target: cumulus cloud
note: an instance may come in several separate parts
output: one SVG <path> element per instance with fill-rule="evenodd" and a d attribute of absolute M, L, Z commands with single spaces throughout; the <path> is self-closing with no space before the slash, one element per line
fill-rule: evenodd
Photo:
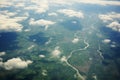
<path fill-rule="evenodd" d="M 70 9 L 63 9 L 56 11 L 60 13 L 61 13 L 69 17 L 73 17 L 84 18 L 84 17 L 83 13 L 79 11 L 75 11 Z"/>
<path fill-rule="evenodd" d="M 31 60 L 27 60 L 25 61 L 18 57 L 19 58 L 14 58 L 10 59 L 5 62 L 0 62 L 0 66 L 5 68 L 6 70 L 17 69 L 22 69 L 28 67 L 28 65 L 32 63 L 32 61 Z"/>
<path fill-rule="evenodd" d="M 51 25 L 55 24 L 55 22 L 47 20 L 42 19 L 38 20 L 35 21 L 33 18 L 31 20 L 30 18 L 29 25 L 40 26 L 45 26 L 45 30 L 47 30 L 48 26 Z"/>
<path fill-rule="evenodd" d="M 103 19 L 103 23 L 104 22 L 114 21 L 116 19 L 120 19 L 120 13 L 110 12 L 112 13 L 104 14 L 100 14 L 99 17 L 102 21 Z"/>
<path fill-rule="evenodd" d="M 45 58 L 45 55 L 41 55 L 43 54 L 39 55 L 40 58 Z"/>
<path fill-rule="evenodd" d="M 5 11 L 0 11 L 0 14 L 9 16 L 10 17 L 14 16 L 18 13 L 14 12 L 10 12 L 7 10 L 3 10 Z"/>
<path fill-rule="evenodd" d="M 24 6 L 25 8 L 25 2 L 23 1 L 17 3 L 15 3 L 17 4 L 13 6 L 17 8 L 21 7 L 23 8 Z"/>
<path fill-rule="evenodd" d="M 64 55 L 60 60 L 62 61 L 60 62 L 64 62 L 68 60 L 67 59 Z"/>
<path fill-rule="evenodd" d="M 18 31 L 18 32 L 22 31 L 23 26 L 18 22 L 20 22 L 26 19 L 28 17 L 21 16 L 23 17 L 12 17 L 10 16 L 14 16 L 17 14 L 15 13 L 14 13 L 6 11 L 1 11 L 0 14 L 0 19 L 1 17 L 0 22 L 0 31 L 4 31 L 8 32 L 13 31 Z"/>
<path fill-rule="evenodd" d="M 72 43 L 78 43 L 79 39 L 78 38 L 74 38 L 72 41 Z"/>
<path fill-rule="evenodd" d="M 24 9 L 29 10 L 33 10 L 37 13 L 42 13 L 46 12 L 49 8 L 49 4 L 47 0 L 31 0 L 31 4 L 32 2 L 33 4 L 24 8 Z M 34 4 L 36 5 L 33 5 Z"/>
<path fill-rule="evenodd" d="M 55 48 L 52 52 L 52 56 L 55 57 L 59 58 L 58 57 L 60 56 L 61 52 L 59 49 L 59 46 L 55 47 Z"/>
<path fill-rule="evenodd" d="M 99 15 L 99 17 L 102 21 L 103 19 L 103 22 L 106 22 L 114 20 L 108 15 Z"/>
<path fill-rule="evenodd" d="M 7 52 L 0 52 L 0 56 L 4 56 L 6 53 Z"/>
<path fill-rule="evenodd" d="M 105 39 L 104 38 L 103 43 L 110 43 L 112 41 L 109 39 Z"/>
<path fill-rule="evenodd" d="M 12 5 L 12 2 L 11 2 L 7 0 L 0 0 L 0 7 L 8 7 Z"/>
<path fill-rule="evenodd" d="M 116 21 L 113 22 L 107 25 L 107 27 L 111 28 L 116 31 L 120 32 L 120 23 Z"/>
<path fill-rule="evenodd" d="M 104 14 L 100 14 L 99 17 L 103 22 L 107 24 L 106 27 L 108 27 L 116 31 L 120 32 L 120 22 L 119 24 L 120 18 L 120 13 L 110 12 L 112 13 Z"/>

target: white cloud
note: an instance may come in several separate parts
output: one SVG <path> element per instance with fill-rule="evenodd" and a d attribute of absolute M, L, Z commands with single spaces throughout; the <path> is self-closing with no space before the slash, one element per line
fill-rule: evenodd
<path fill-rule="evenodd" d="M 7 10 L 3 10 L 5 11 L 0 11 L 0 14 L 5 15 L 10 17 L 13 16 L 14 16 L 18 13 L 14 12 L 10 12 Z"/>
<path fill-rule="evenodd" d="M 37 13 L 42 13 L 46 12 L 49 8 L 49 4 L 47 0 L 32 0 L 30 1 L 36 5 L 31 5 L 24 8 L 27 10 L 33 10 Z"/>
<path fill-rule="evenodd" d="M 106 26 L 116 31 L 120 32 L 120 23 L 116 21 L 113 22 Z"/>
<path fill-rule="evenodd" d="M 91 0 L 93 1 L 89 0 L 49 0 L 53 3 L 63 5 L 71 5 L 76 3 L 89 4 L 103 5 L 105 6 L 110 5 L 120 6 L 120 2 L 118 1 L 116 1 L 112 0 L 114 1 L 110 0 L 112 1 L 100 0 Z"/>
<path fill-rule="evenodd" d="M 73 3 L 72 4 L 70 0 L 49 0 L 49 4 L 55 5 L 53 4 L 60 5 L 72 5 Z"/>
<path fill-rule="evenodd" d="M 5 62 L 0 62 L 0 66 L 5 68 L 6 70 L 17 69 L 22 69 L 28 67 L 28 65 L 32 63 L 32 61 L 31 60 L 27 60 L 25 61 L 18 57 L 19 58 L 14 58 L 10 59 Z"/>
<path fill-rule="evenodd" d="M 106 27 L 108 27 L 116 31 L 120 32 L 120 22 L 119 24 L 120 18 L 120 13 L 110 12 L 112 13 L 104 14 L 100 14 L 99 17 L 103 22 L 107 24 Z"/>
<path fill-rule="evenodd" d="M 40 58 L 45 58 L 45 55 L 39 55 Z"/>
<path fill-rule="evenodd" d="M 60 62 L 64 62 L 68 60 L 67 59 L 64 55 L 60 60 L 62 61 Z"/>
<path fill-rule="evenodd" d="M 4 56 L 6 53 L 7 52 L 0 52 L 0 56 Z"/>
<path fill-rule="evenodd" d="M 76 3 L 89 4 L 101 5 L 105 6 L 110 5 L 120 6 L 120 2 L 118 1 L 116 1 L 112 0 L 114 1 L 110 0 L 112 1 L 102 0 L 91 0 L 93 1 L 89 0 L 50 0 L 51 3 L 62 5 L 71 5 Z"/>
<path fill-rule="evenodd" d="M 110 43 L 112 41 L 109 39 L 105 39 L 104 38 L 103 43 Z"/>
<path fill-rule="evenodd" d="M 103 19 L 103 22 L 106 22 L 114 20 L 109 16 L 107 15 L 99 15 L 99 17 L 102 21 Z"/>
<path fill-rule="evenodd" d="M 59 57 L 61 53 L 60 49 L 59 51 L 59 46 L 55 47 L 55 48 L 52 52 L 52 56 L 55 57 L 59 58 Z"/>
<path fill-rule="evenodd" d="M 48 16 L 57 16 L 57 13 L 53 13 L 55 12 L 51 13 L 48 13 Z"/>
<path fill-rule="evenodd" d="M 27 32 L 31 31 L 31 29 L 26 29 L 23 31 Z"/>
<path fill-rule="evenodd" d="M 109 45 L 113 48 L 115 48 L 117 46 L 113 44 Z"/>
<path fill-rule="evenodd" d="M 14 13 L 6 11 L 1 11 L 0 14 L 0 19 L 1 17 L 0 22 L 0 31 L 10 32 L 11 31 L 18 31 L 18 32 L 22 31 L 23 26 L 18 22 L 20 22 L 26 19 L 28 17 L 21 16 L 23 17 L 10 17 L 16 15 L 16 13 Z"/>
<path fill-rule="evenodd" d="M 76 21 L 72 21 L 73 24 L 76 24 L 78 22 Z"/>
<path fill-rule="evenodd" d="M 104 22 L 114 21 L 114 19 L 120 19 L 120 13 L 110 12 L 112 13 L 104 14 L 100 14 L 99 17 L 102 21 L 103 19 L 103 23 Z"/>
<path fill-rule="evenodd" d="M 29 24 L 30 25 L 43 26 L 45 26 L 45 29 L 46 31 L 50 24 L 51 25 L 55 24 L 55 22 L 47 20 L 42 19 L 38 20 L 35 21 L 32 17 L 32 19 L 30 19 Z"/>
<path fill-rule="evenodd" d="M 19 2 L 17 3 L 13 6 L 17 8 L 21 7 L 23 7 L 21 8 L 25 7 L 25 2 Z"/>
<path fill-rule="evenodd" d="M 74 38 L 72 41 L 72 43 L 78 43 L 79 41 L 79 39 L 78 38 Z"/>
<path fill-rule="evenodd" d="M 11 2 L 7 0 L 0 0 L 0 7 L 7 7 L 12 6 L 12 2 Z"/>
<path fill-rule="evenodd" d="M 56 11 L 60 13 L 61 13 L 69 17 L 73 17 L 84 18 L 84 17 L 83 13 L 79 11 L 75 11 L 70 9 L 63 9 Z"/>
<path fill-rule="evenodd" d="M 104 6 L 109 5 L 113 5 L 120 6 L 120 2 L 118 1 L 111 1 L 99 0 L 91 0 L 93 1 L 87 0 L 75 0 L 75 2 L 87 4 L 91 4 L 104 5 Z M 73 0 L 73 2 L 74 2 L 74 1 Z"/>

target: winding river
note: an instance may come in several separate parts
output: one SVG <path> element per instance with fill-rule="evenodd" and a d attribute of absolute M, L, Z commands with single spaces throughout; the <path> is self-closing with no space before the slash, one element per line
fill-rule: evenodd
<path fill-rule="evenodd" d="M 85 77 L 84 77 L 80 74 L 78 69 L 71 64 L 69 64 L 71 63 L 67 61 L 72 57 L 72 56 L 74 52 L 78 51 L 85 50 L 89 47 L 89 43 L 86 42 L 86 40 L 84 40 L 84 44 L 85 44 L 87 45 L 83 48 L 82 48 L 75 50 L 71 51 L 70 55 L 69 55 L 65 61 L 68 66 L 69 66 L 76 71 L 76 74 L 78 78 L 78 80 L 85 80 Z"/>
<path fill-rule="evenodd" d="M 98 50 L 97 51 L 102 59 L 104 59 L 103 55 L 102 54 L 100 44 L 98 46 Z"/>

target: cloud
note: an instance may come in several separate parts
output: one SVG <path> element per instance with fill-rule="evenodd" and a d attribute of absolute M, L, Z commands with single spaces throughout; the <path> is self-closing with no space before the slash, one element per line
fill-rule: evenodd
<path fill-rule="evenodd" d="M 64 56 L 60 59 L 61 61 L 62 62 L 68 61 L 67 60 L 66 56 Z"/>
<path fill-rule="evenodd" d="M 38 26 L 45 26 L 45 29 L 46 31 L 50 24 L 51 25 L 55 24 L 55 22 L 47 20 L 42 19 L 38 20 L 35 21 L 33 18 L 31 20 L 30 18 L 29 25 Z"/>
<path fill-rule="evenodd" d="M 59 51 L 59 46 L 55 47 L 55 48 L 52 52 L 52 56 L 55 57 L 59 58 L 59 57 L 61 53 L 60 49 Z"/>
<path fill-rule="evenodd" d="M 84 18 L 84 17 L 83 13 L 79 11 L 75 11 L 70 9 L 63 9 L 56 11 L 60 13 L 61 13 L 69 17 L 73 17 Z"/>
<path fill-rule="evenodd" d="M 31 31 L 31 29 L 26 29 L 23 31 L 27 32 Z"/>
<path fill-rule="evenodd" d="M 2 8 L 3 7 L 7 7 L 12 6 L 12 2 L 11 2 L 7 0 L 0 0 L 0 7 Z"/>
<path fill-rule="evenodd" d="M 74 38 L 72 41 L 72 43 L 78 43 L 79 39 L 78 38 Z"/>
<path fill-rule="evenodd" d="M 106 22 L 114 20 L 109 16 L 107 15 L 99 15 L 99 17 L 102 21 L 103 19 L 103 22 Z"/>
<path fill-rule="evenodd" d="M 105 6 L 110 5 L 120 6 L 120 2 L 118 1 L 111 1 L 99 0 L 91 0 L 93 1 L 87 0 L 75 0 L 75 2 L 79 3 L 90 4 L 103 5 Z"/>
<path fill-rule="evenodd" d="M 0 52 L 0 56 L 4 56 L 6 53 L 7 52 Z"/>
<path fill-rule="evenodd" d="M 112 41 L 109 39 L 105 39 L 104 38 L 103 43 L 110 43 Z"/>
<path fill-rule="evenodd" d="M 40 58 L 45 58 L 45 55 L 39 55 Z"/>
<path fill-rule="evenodd" d="M 23 69 L 27 67 L 29 67 L 27 66 L 33 62 L 31 60 L 27 60 L 25 61 L 18 57 L 19 58 L 14 58 L 10 59 L 5 62 L 0 62 L 0 66 L 5 68 L 6 70 L 17 69 Z"/>
<path fill-rule="evenodd" d="M 17 3 L 14 5 L 14 7 L 19 8 L 20 7 L 24 8 L 25 7 L 25 3 L 26 2 L 22 1 Z"/>
<path fill-rule="evenodd" d="M 36 13 L 43 13 L 46 12 L 49 9 L 49 4 L 47 0 L 31 0 L 31 3 L 33 3 L 32 5 L 28 6 L 27 7 L 23 8 L 27 10 L 34 10 Z M 33 5 L 33 4 L 35 4 Z"/>
<path fill-rule="evenodd" d="M 97 5 L 101 5 L 105 6 L 110 5 L 120 6 L 120 2 L 118 1 L 114 1 L 110 0 L 112 1 L 100 0 L 91 0 L 93 1 L 87 0 L 50 0 L 51 3 L 62 5 L 70 5 L 78 3 L 85 4 L 91 4 L 95 5 L 93 4 Z"/>
<path fill-rule="evenodd" d="M 53 13 L 55 12 L 51 13 L 48 13 L 48 16 L 57 16 L 57 13 Z"/>
<path fill-rule="evenodd" d="M 60 5 L 72 5 L 73 3 L 72 4 L 70 0 L 49 0 L 49 4 L 55 5 L 53 4 Z"/>
<path fill-rule="evenodd" d="M 5 11 L 0 11 L 0 14 L 5 15 L 11 17 L 16 15 L 18 13 L 14 12 L 10 12 L 7 10 L 3 10 Z"/>
<path fill-rule="evenodd" d="M 112 13 L 104 14 L 100 14 L 99 17 L 105 24 L 106 22 L 106 27 L 110 28 L 116 31 L 120 32 L 120 22 L 119 24 L 120 18 L 120 13 L 110 12 Z"/>
<path fill-rule="evenodd" d="M 115 48 L 117 46 L 113 44 L 109 45 L 113 48 Z"/>
<path fill-rule="evenodd" d="M 116 19 L 120 19 L 120 13 L 110 12 L 112 13 L 104 14 L 100 14 L 98 17 L 104 22 L 114 21 Z"/>
<path fill-rule="evenodd" d="M 116 21 L 113 22 L 106 26 L 116 31 L 120 32 L 120 23 Z"/>
<path fill-rule="evenodd" d="M 0 14 L 0 19 L 1 17 L 0 22 L 0 31 L 8 32 L 15 31 L 19 32 L 22 31 L 23 26 L 18 22 L 20 22 L 28 18 L 23 16 L 21 17 L 12 17 L 16 15 L 16 13 L 14 13 L 6 11 L 1 11 Z"/>

